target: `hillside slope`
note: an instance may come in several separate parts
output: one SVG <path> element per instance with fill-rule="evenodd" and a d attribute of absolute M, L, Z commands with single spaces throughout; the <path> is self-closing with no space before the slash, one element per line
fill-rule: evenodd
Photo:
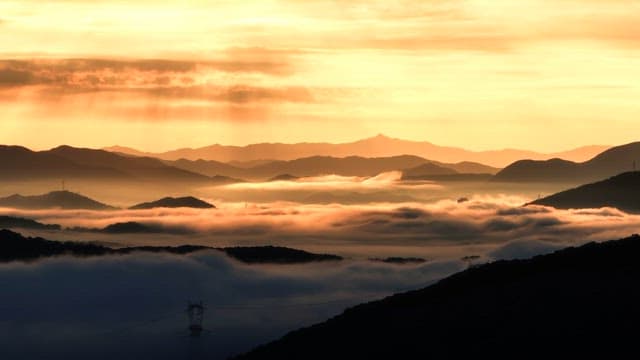
<path fill-rule="evenodd" d="M 640 237 L 636 236 L 627 239 L 567 249 L 528 260 L 500 261 L 461 272 L 425 289 L 402 294 L 352 308 L 331 320 L 294 332 L 275 342 L 258 348 L 237 359 L 331 359 L 335 358 L 370 359 L 407 359 L 420 358 L 443 359 L 482 358 L 591 358 L 595 356 L 619 358 L 636 348 L 637 325 L 640 320 L 640 289 L 637 285 L 640 280 Z"/>
<path fill-rule="evenodd" d="M 613 207 L 629 212 L 640 212 L 640 172 L 627 172 L 599 182 L 585 185 L 549 196 L 532 202 L 532 204 L 550 206 L 561 209 L 578 208 L 590 208 Z"/>

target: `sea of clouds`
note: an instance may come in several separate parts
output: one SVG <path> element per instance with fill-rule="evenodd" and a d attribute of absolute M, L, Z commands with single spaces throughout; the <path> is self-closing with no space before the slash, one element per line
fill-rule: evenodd
<path fill-rule="evenodd" d="M 38 233 L 48 238 L 101 241 L 117 245 L 165 245 L 194 244 L 217 245 L 273 244 L 348 255 L 345 261 L 299 265 L 246 265 L 230 259 L 218 252 L 208 251 L 182 256 L 159 254 L 138 254 L 81 259 L 70 257 L 54 258 L 27 263 L 16 262 L 0 264 L 0 347 L 3 359 L 148 358 L 224 358 L 277 338 L 292 330 L 325 320 L 350 306 L 399 292 L 423 287 L 467 267 L 461 256 L 480 255 L 479 261 L 524 258 L 587 242 L 620 238 L 637 232 L 640 217 L 611 208 L 564 210 L 535 206 L 522 206 L 527 200 L 512 196 L 476 196 L 463 203 L 447 200 L 426 204 L 422 203 L 345 205 L 319 205 L 279 202 L 262 204 L 220 203 L 215 210 L 173 209 L 96 211 L 0 209 L 0 214 L 27 217 L 72 228 L 77 226 L 99 228 L 118 222 L 135 221 L 154 226 L 157 232 L 146 234 L 105 234 L 67 230 Z M 205 334 L 197 341 L 188 337 L 185 309 L 189 300 L 202 300 L 206 303 Z M 417 255 L 429 259 L 427 263 L 401 266 L 368 261 L 371 256 L 406 256 Z M 165 231 L 178 228 L 181 232 Z"/>

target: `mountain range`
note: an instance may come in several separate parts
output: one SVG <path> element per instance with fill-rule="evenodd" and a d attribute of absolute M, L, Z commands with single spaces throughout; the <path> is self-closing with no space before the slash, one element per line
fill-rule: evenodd
<path fill-rule="evenodd" d="M 640 289 L 637 285 L 640 280 L 640 235 L 604 243 L 593 243 L 526 260 L 499 261 L 470 268 L 423 289 L 397 295 L 348 309 L 344 313 L 329 320 L 291 333 L 276 341 L 260 347 L 236 359 L 448 359 L 481 358 L 499 359 L 582 358 L 625 358 L 637 348 L 636 330 L 640 317 Z"/>
<path fill-rule="evenodd" d="M 506 182 L 574 182 L 581 183 L 603 179 L 625 172 L 631 171 L 640 166 L 640 141 L 611 148 L 584 162 L 579 163 L 561 159 L 553 159 L 544 161 L 526 160 L 517 161 L 502 170 L 495 175 L 494 180 Z"/>
<path fill-rule="evenodd" d="M 87 180 L 137 182 L 171 185 L 217 185 L 249 180 L 254 181 L 315 176 L 333 174 L 347 176 L 373 176 L 390 171 L 402 171 L 406 180 L 430 180 L 483 181 L 495 174 L 491 180 L 501 182 L 556 182 L 583 183 L 598 180 L 631 170 L 636 166 L 640 166 L 640 142 L 610 148 L 586 161 L 578 162 L 558 158 L 547 160 L 519 160 L 501 170 L 497 168 L 468 160 L 452 163 L 442 162 L 414 155 L 402 155 L 386 157 L 370 157 L 354 156 L 340 157 L 319 155 L 291 160 L 256 161 L 224 163 L 216 160 L 164 160 L 93 149 L 87 149 L 62 146 L 47 151 L 34 151 L 18 146 L 0 146 L 0 181 L 65 180 Z M 375 142 L 402 141 L 382 137 L 369 140 Z"/>
<path fill-rule="evenodd" d="M 413 155 L 444 163 L 456 163 L 466 161 L 476 162 L 499 168 L 504 167 L 515 161 L 523 159 L 530 159 L 541 160 L 555 158 L 561 158 L 574 161 L 584 161 L 609 148 L 598 145 L 582 147 L 564 152 L 545 154 L 526 150 L 510 149 L 487 151 L 471 151 L 456 147 L 437 146 L 429 142 L 410 141 L 392 138 L 383 135 L 379 135 L 374 137 L 348 143 L 337 144 L 325 143 L 299 143 L 295 144 L 269 143 L 254 144 L 245 146 L 229 146 L 217 144 L 199 148 L 185 148 L 164 152 L 156 153 L 144 152 L 127 147 L 115 146 L 105 148 L 105 150 L 137 156 L 147 156 L 167 160 L 213 160 L 225 163 L 233 162 L 240 163 L 269 160 L 293 160 L 301 158 L 316 156 L 343 157 L 355 156 L 368 157 L 390 157 L 404 155 Z"/>
<path fill-rule="evenodd" d="M 286 161 L 273 161 L 246 168 L 242 168 L 212 160 L 190 160 L 182 159 L 175 161 L 165 161 L 168 165 L 208 176 L 221 176 L 251 180 L 263 180 L 281 177 L 286 175 L 294 177 L 306 177 L 332 174 L 344 176 L 374 176 L 384 172 L 395 171 L 406 171 L 413 176 L 448 175 L 464 173 L 465 174 L 496 174 L 500 169 L 473 162 L 464 162 L 453 164 L 442 163 L 429 160 L 414 155 L 404 155 L 391 157 L 371 158 L 353 156 L 342 158 L 323 156 L 316 156 Z"/>
<path fill-rule="evenodd" d="M 83 179 L 88 180 L 95 179 L 105 181 L 166 181 L 184 183 L 213 183 L 226 180 L 212 178 L 168 165 L 162 161 L 154 158 L 125 156 L 102 150 L 78 148 L 67 146 L 60 146 L 50 150 L 42 151 L 33 151 L 20 146 L 0 146 L 0 180 L 11 181 L 27 181 L 42 179 L 48 180 L 55 179 Z"/>

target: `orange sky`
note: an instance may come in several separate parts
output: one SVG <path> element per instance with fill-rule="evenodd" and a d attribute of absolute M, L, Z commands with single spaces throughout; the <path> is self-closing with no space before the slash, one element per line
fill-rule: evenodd
<path fill-rule="evenodd" d="M 426 0 L 374 1 L 354 0 L 192 1 L 178 0 L 150 1 L 65 0 L 47 3 L 37 0 L 2 0 L 0 8 L 0 143 L 22 144 L 39 150 L 61 144 L 97 147 L 119 144 L 147 150 L 162 150 L 215 143 L 240 144 L 269 141 L 348 141 L 383 133 L 395 137 L 479 149 L 514 147 L 551 152 L 588 144 L 619 144 L 640 139 L 640 0 Z"/>

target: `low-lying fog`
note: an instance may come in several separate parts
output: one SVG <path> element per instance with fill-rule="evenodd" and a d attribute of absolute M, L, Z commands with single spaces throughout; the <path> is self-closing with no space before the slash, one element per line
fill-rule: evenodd
<path fill-rule="evenodd" d="M 237 184 L 197 190 L 196 195 L 215 204 L 217 209 L 168 209 L 97 211 L 0 209 L 0 214 L 24 217 L 68 227 L 101 228 L 114 223 L 132 221 L 148 224 L 153 234 L 108 234 L 84 231 L 18 231 L 51 239 L 103 242 L 112 246 L 199 244 L 213 246 L 248 245 L 277 245 L 345 256 L 343 262 L 300 265 L 244 265 L 216 252 L 203 252 L 185 256 L 140 254 L 84 259 L 63 257 L 28 263 L 0 264 L 0 284 L 3 300 L 0 306 L 0 349 L 11 358 L 69 359 L 74 358 L 223 358 L 279 337 L 289 331 L 324 320 L 343 311 L 346 307 L 406 290 L 420 288 L 469 266 L 461 257 L 478 254 L 480 261 L 526 257 L 589 241 L 615 239 L 637 232 L 640 217 L 612 209 L 559 210 L 535 206 L 523 207 L 538 189 L 499 191 L 492 185 L 476 188 L 423 182 L 414 188 L 388 175 L 372 179 L 353 178 L 311 179 L 294 182 Z M 388 192 L 412 196 L 412 201 L 329 203 L 294 202 L 281 194 L 311 195 L 318 190 L 337 192 Z M 207 305 L 204 336 L 196 340 L 187 337 L 186 304 L 190 300 L 202 300 Z M 422 257 L 430 261 L 417 265 L 393 265 L 368 261 L 372 257 Z M 85 192 L 96 199 L 122 206 L 151 198 L 127 200 L 120 195 L 101 197 Z M 464 195 L 468 201 L 457 202 Z"/>

